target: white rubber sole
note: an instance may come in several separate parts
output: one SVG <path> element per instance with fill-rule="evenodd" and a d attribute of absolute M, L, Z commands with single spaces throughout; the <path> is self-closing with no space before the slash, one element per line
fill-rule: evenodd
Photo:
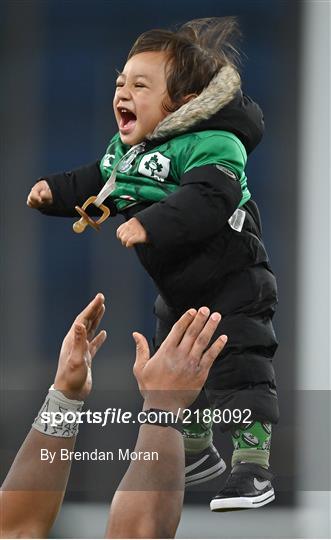
<path fill-rule="evenodd" d="M 210 511 L 227 511 L 241 509 L 253 509 L 261 507 L 268 504 L 274 500 L 275 496 L 274 489 L 272 489 L 259 496 L 255 497 L 237 497 L 225 499 L 213 499 L 210 503 Z"/>
<path fill-rule="evenodd" d="M 218 463 L 209 469 L 195 474 L 190 476 L 185 479 L 185 487 L 190 487 L 190 486 L 206 482 L 211 480 L 223 474 L 226 469 L 226 464 L 222 458 Z"/>

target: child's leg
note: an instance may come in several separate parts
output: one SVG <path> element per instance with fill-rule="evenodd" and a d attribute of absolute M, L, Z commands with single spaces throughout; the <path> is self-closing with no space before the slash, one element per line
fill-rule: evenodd
<path fill-rule="evenodd" d="M 278 421 L 278 405 L 273 367 L 271 361 L 277 345 L 270 319 L 266 317 L 249 317 L 243 314 L 236 316 L 224 317 L 219 330 L 229 336 L 229 345 L 223 352 L 219 360 L 212 367 L 206 386 L 209 401 L 215 409 L 232 411 L 235 420 L 234 409 L 243 413 L 242 419 L 246 418 L 248 410 L 250 423 L 246 425 L 242 423 L 219 424 L 222 431 L 230 430 L 234 446 L 232 461 L 232 470 L 224 487 L 211 501 L 211 508 L 214 512 L 244 508 L 256 508 L 266 505 L 276 497 L 271 483 L 272 475 L 268 469 L 271 437 L 271 424 Z"/>
<path fill-rule="evenodd" d="M 191 485 L 207 481 L 220 475 L 227 468 L 224 462 L 213 445 L 213 439 L 212 422 L 203 420 L 202 416 L 204 410 L 209 409 L 209 404 L 203 390 L 197 399 L 190 408 L 192 413 L 190 417 L 190 423 L 185 424 L 183 434 L 186 459 L 186 467 L 185 471 L 186 485 Z M 177 320 L 179 315 L 173 312 L 164 302 L 160 296 L 156 300 L 154 312 L 157 317 L 156 326 L 156 332 L 153 342 L 154 350 L 157 350 L 170 331 L 173 325 Z"/>
<path fill-rule="evenodd" d="M 212 442 L 213 437 L 212 428 L 212 422 L 203 422 L 196 412 L 197 411 L 201 412 L 205 409 L 209 407 L 209 403 L 203 390 L 190 408 L 192 412 L 191 417 L 186 419 L 191 421 L 185 424 L 184 429 L 184 440 L 185 450 L 189 453 L 198 453 L 208 447 Z M 159 295 L 155 303 L 154 312 L 157 318 L 155 336 L 153 342 L 154 352 L 158 349 L 169 333 L 173 325 L 177 321 L 178 315 L 167 305 Z"/>
<path fill-rule="evenodd" d="M 197 454 L 206 449 L 211 444 L 213 439 L 212 422 L 203 422 L 199 415 L 198 420 L 196 411 L 200 412 L 209 407 L 209 404 L 205 395 L 204 391 L 202 391 L 196 401 L 192 404 L 191 408 L 192 414 L 190 418 L 190 423 L 185 424 L 183 432 L 185 451 L 190 454 Z M 160 296 L 156 300 L 154 313 L 157 317 L 156 324 L 156 330 L 153 342 L 154 350 L 157 350 L 169 333 L 173 325 L 178 318 L 177 314 L 166 305 Z"/>

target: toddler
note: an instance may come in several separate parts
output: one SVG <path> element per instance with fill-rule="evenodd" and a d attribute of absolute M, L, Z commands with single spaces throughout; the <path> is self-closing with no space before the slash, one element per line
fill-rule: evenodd
<path fill-rule="evenodd" d="M 234 45 L 239 30 L 234 17 L 192 20 L 174 32 L 166 30 L 150 30 L 139 36 L 132 48 L 122 72 L 118 74 L 113 105 L 118 129 L 101 160 L 73 171 L 44 177 L 35 184 L 28 197 L 28 205 L 49 215 L 76 216 L 75 205 L 81 206 L 92 194 L 98 197 L 87 211 L 97 216 L 104 200 L 113 215 L 119 212 L 126 220 L 117 230 L 117 237 L 125 247 L 134 247 L 141 262 L 158 287 L 159 295 L 155 303 L 156 327 L 154 346 L 159 347 L 174 323 L 188 308 L 204 305 L 204 316 L 210 311 L 219 311 L 223 317 L 217 335 L 228 334 L 228 344 L 210 371 L 205 390 L 211 410 L 203 412 L 202 399 L 192 410 L 191 424 L 184 427 L 184 440 L 186 455 L 186 485 L 192 485 L 217 477 L 225 470 L 225 464 L 212 443 L 212 419 L 226 411 L 230 418 L 218 424 L 222 431 L 230 431 L 233 442 L 232 470 L 224 487 L 211 501 L 211 510 L 218 511 L 265 506 L 275 498 L 269 464 L 271 425 L 279 420 L 275 378 L 272 360 L 277 347 L 272 321 L 277 301 L 276 283 L 262 239 L 259 213 L 248 188 L 245 172 L 247 156 L 259 143 L 263 133 L 263 116 L 258 106 L 242 92 L 237 66 L 238 55 Z M 241 415 L 241 423 L 234 421 L 239 409 Z"/>

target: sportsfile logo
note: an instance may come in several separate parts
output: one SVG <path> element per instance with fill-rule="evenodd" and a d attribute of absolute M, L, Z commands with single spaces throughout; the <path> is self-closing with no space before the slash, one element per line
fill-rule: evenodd
<path fill-rule="evenodd" d="M 147 423 L 152 424 L 176 424 L 180 421 L 184 425 L 194 422 L 202 422 L 206 424 L 213 423 L 217 424 L 221 423 L 246 424 L 250 422 L 251 410 L 246 408 L 242 411 L 239 409 L 225 409 L 222 411 L 218 409 L 204 409 L 202 410 L 180 409 L 173 411 L 154 410 L 140 411 L 137 415 L 130 411 L 126 411 L 121 408 L 108 408 L 103 411 L 93 411 L 89 410 L 85 411 L 78 410 L 75 412 L 67 410 L 61 406 L 58 411 L 51 411 L 43 410 L 39 415 L 41 424 L 56 429 L 65 426 L 67 430 L 72 426 L 85 423 L 92 424 L 99 424 L 102 428 L 108 424 L 143 424 Z"/>

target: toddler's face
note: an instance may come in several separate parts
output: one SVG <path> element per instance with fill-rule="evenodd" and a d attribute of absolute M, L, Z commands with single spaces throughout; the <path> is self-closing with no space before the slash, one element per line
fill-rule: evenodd
<path fill-rule="evenodd" d="M 166 63 L 167 57 L 164 51 L 159 52 L 145 52 L 132 56 L 125 65 L 123 71 L 118 77 L 116 83 L 116 90 L 113 102 L 114 111 L 120 134 L 121 139 L 124 144 L 133 145 L 143 141 L 148 133 L 152 132 L 156 126 L 168 113 L 162 109 L 162 102 L 169 101 L 166 84 Z"/>

